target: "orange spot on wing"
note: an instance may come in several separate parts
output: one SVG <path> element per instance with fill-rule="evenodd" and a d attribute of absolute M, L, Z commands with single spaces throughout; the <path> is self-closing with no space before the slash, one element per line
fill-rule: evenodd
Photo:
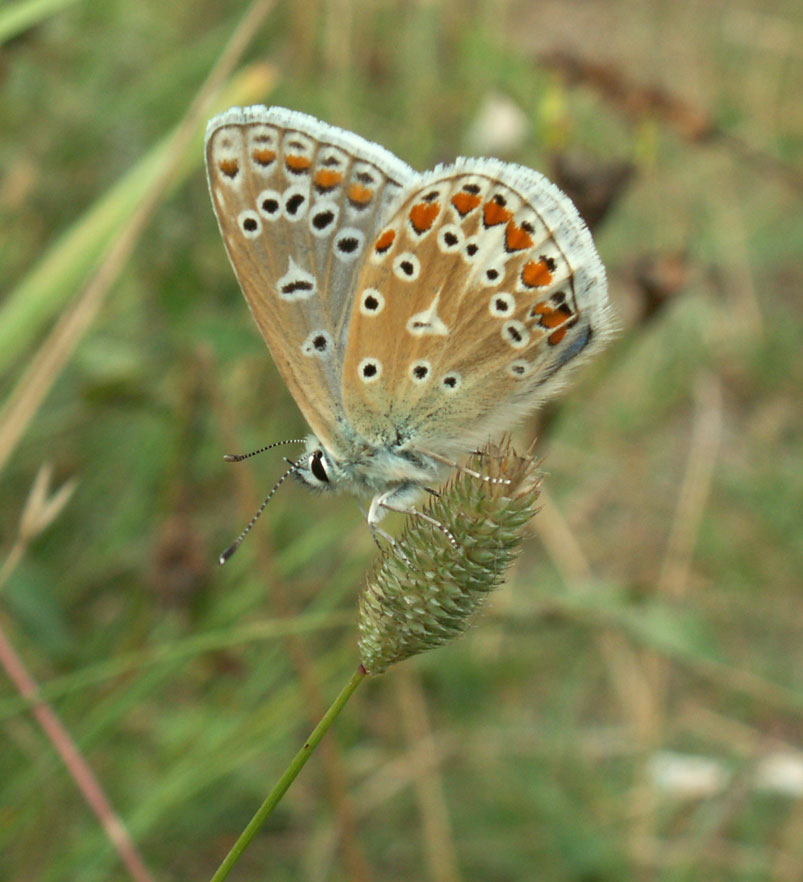
<path fill-rule="evenodd" d="M 361 206 L 367 205 L 370 202 L 374 195 L 374 190 L 357 183 L 353 183 L 349 189 L 348 194 L 348 199 L 356 205 Z"/>
<path fill-rule="evenodd" d="M 332 189 L 342 182 L 343 175 L 341 172 L 330 169 L 321 169 L 315 174 L 314 183 L 319 189 L 324 191 Z"/>
<path fill-rule="evenodd" d="M 379 236 L 376 242 L 375 247 L 376 252 L 383 253 L 389 249 L 395 240 L 396 232 L 392 229 L 384 232 Z"/>
<path fill-rule="evenodd" d="M 431 228 L 440 211 L 440 203 L 436 201 L 431 203 L 424 202 L 420 202 L 413 206 L 409 214 L 409 218 L 414 230 L 420 234 L 425 232 Z"/>
<path fill-rule="evenodd" d="M 309 169 L 311 165 L 311 159 L 307 157 L 299 155 L 290 154 L 285 157 L 285 163 L 290 170 L 297 173 L 303 172 Z"/>
<path fill-rule="evenodd" d="M 565 336 L 567 332 L 567 327 L 564 326 L 555 331 L 547 337 L 549 345 L 556 345 L 562 341 Z"/>
<path fill-rule="evenodd" d="M 263 166 L 269 166 L 274 160 L 276 155 L 275 151 L 265 148 L 258 148 L 253 150 L 252 157 L 254 161 Z"/>
<path fill-rule="evenodd" d="M 566 323 L 567 316 L 559 311 L 550 309 L 545 313 L 542 316 L 539 321 L 540 326 L 550 329 L 559 327 Z"/>
<path fill-rule="evenodd" d="M 530 261 L 524 265 L 521 275 L 521 279 L 524 284 L 529 287 L 542 287 L 547 285 L 552 281 L 553 275 L 546 258 L 541 258 L 536 261 Z"/>
<path fill-rule="evenodd" d="M 459 192 L 451 198 L 451 203 L 459 213 L 461 217 L 465 217 L 468 213 L 474 210 L 481 202 L 481 196 L 465 192 Z"/>
<path fill-rule="evenodd" d="M 567 329 L 577 322 L 577 317 L 565 302 L 554 308 L 546 302 L 533 304 L 529 313 L 529 318 L 533 319 L 538 316 L 538 325 L 548 330 L 558 329 L 548 338 L 553 344 L 561 341 Z"/>
<path fill-rule="evenodd" d="M 533 241 L 527 230 L 521 226 L 517 226 L 511 219 L 506 228 L 506 247 L 508 251 L 514 251 L 523 250 L 529 248 L 533 245 Z"/>
<path fill-rule="evenodd" d="M 503 206 L 492 199 L 483 206 L 483 216 L 485 227 L 491 227 L 509 221 L 513 214 Z"/>
<path fill-rule="evenodd" d="M 239 162 L 235 159 L 224 159 L 218 163 L 220 171 L 226 176 L 233 179 L 237 174 L 239 170 Z"/>

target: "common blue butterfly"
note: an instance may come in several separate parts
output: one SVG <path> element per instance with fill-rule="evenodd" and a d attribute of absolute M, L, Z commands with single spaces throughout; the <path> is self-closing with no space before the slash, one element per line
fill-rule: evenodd
<path fill-rule="evenodd" d="M 310 487 L 372 496 L 367 518 L 373 529 L 387 510 L 415 512 L 411 504 L 421 488 L 438 481 L 459 456 L 511 426 L 558 390 L 577 366 L 602 347 L 614 330 L 604 269 L 587 228 L 569 198 L 537 171 L 491 159 L 462 159 L 419 174 L 381 146 L 302 113 L 275 107 L 232 108 L 209 121 L 206 137 L 206 162 L 211 196 L 228 255 L 252 313 L 281 374 L 313 432 L 292 471 Z"/>

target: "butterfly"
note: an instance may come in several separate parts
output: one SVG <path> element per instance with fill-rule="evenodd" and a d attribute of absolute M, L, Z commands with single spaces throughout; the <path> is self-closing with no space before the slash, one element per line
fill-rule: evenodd
<path fill-rule="evenodd" d="M 577 366 L 602 347 L 614 328 L 604 269 L 588 230 L 569 198 L 537 171 L 491 159 L 460 159 L 422 174 L 415 171 L 383 147 L 303 113 L 276 107 L 231 108 L 208 123 L 205 150 L 210 193 L 226 249 L 252 314 L 284 380 L 312 430 L 302 457 L 289 470 L 310 487 L 372 497 L 367 519 L 373 529 L 388 510 L 421 514 L 411 505 L 421 490 L 438 481 L 461 455 L 508 428 L 558 390 Z"/>

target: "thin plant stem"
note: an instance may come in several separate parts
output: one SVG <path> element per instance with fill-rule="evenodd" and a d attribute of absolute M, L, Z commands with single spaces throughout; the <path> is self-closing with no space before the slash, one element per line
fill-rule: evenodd
<path fill-rule="evenodd" d="M 101 784 L 64 725 L 53 709 L 38 697 L 38 685 L 2 629 L 0 627 L 0 665 L 22 696 L 31 701 L 31 711 L 61 759 L 88 804 L 99 820 L 104 831 L 132 878 L 138 882 L 153 882 L 153 878 L 138 851 L 123 822 L 112 806 Z"/>
<path fill-rule="evenodd" d="M 349 882 L 371 882 L 373 873 L 356 834 L 355 810 L 347 791 L 347 778 L 343 757 L 336 741 L 330 738 L 321 745 L 321 762 L 326 782 L 327 796 L 337 821 L 337 841 Z M 320 689 L 318 676 L 306 642 L 300 635 L 287 632 L 284 637 L 288 658 L 296 673 L 305 698 L 306 718 L 309 726 L 313 727 L 324 714 L 328 704 Z M 229 397 L 224 394 L 216 378 L 220 376 L 208 346 L 201 348 L 203 366 L 202 375 L 216 414 L 221 443 L 224 449 L 235 449 L 238 443 L 235 429 L 237 418 L 231 409 Z M 290 589 L 275 568 L 276 550 L 271 548 L 271 540 L 263 539 L 254 547 L 263 581 L 272 586 L 270 597 L 272 611 L 282 623 L 297 620 Z M 259 503 L 253 469 L 247 467 L 234 469 L 236 490 L 241 508 L 250 513 Z"/>
<path fill-rule="evenodd" d="M 0 620 L 0 666 L 25 702 L 29 704 L 31 712 L 62 761 L 66 769 L 87 803 L 98 819 L 109 840 L 134 882 L 153 882 L 153 877 L 121 818 L 114 809 L 99 780 L 56 712 L 41 695 L 39 685 L 8 637 Z M 61 495 L 66 503 L 67 496 L 60 491 L 48 501 L 48 477 L 45 476 L 36 491 L 38 478 L 29 497 L 19 534 L 0 570 L 0 592 L 27 551 L 29 541 L 36 532 L 32 525 L 34 520 L 38 529 L 47 525 L 42 513 Z M 30 513 L 36 509 L 36 518 Z M 46 473 L 40 470 L 40 477 Z M 32 504 L 32 497 L 38 500 Z"/>
<path fill-rule="evenodd" d="M 295 756 L 283 774 L 244 830 L 209 882 L 222 882 L 229 874 L 259 830 L 276 807 L 344 706 L 354 692 L 367 675 L 365 668 L 361 664 L 329 708 L 304 744 Z"/>

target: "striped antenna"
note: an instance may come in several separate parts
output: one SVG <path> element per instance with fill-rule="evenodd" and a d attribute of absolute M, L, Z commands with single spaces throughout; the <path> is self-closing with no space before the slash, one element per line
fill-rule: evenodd
<path fill-rule="evenodd" d="M 248 524 L 238 537 L 231 545 L 227 547 L 219 557 L 219 565 L 223 565 L 230 559 L 240 546 L 247 535 L 252 529 L 256 522 L 263 512 L 275 493 L 285 480 L 300 466 L 302 461 L 292 462 L 290 467 L 277 481 Z"/>
<path fill-rule="evenodd" d="M 244 454 L 225 454 L 223 458 L 227 462 L 239 462 L 276 447 L 288 444 L 297 443 L 306 443 L 306 439 L 290 439 L 270 444 L 252 452 Z"/>

